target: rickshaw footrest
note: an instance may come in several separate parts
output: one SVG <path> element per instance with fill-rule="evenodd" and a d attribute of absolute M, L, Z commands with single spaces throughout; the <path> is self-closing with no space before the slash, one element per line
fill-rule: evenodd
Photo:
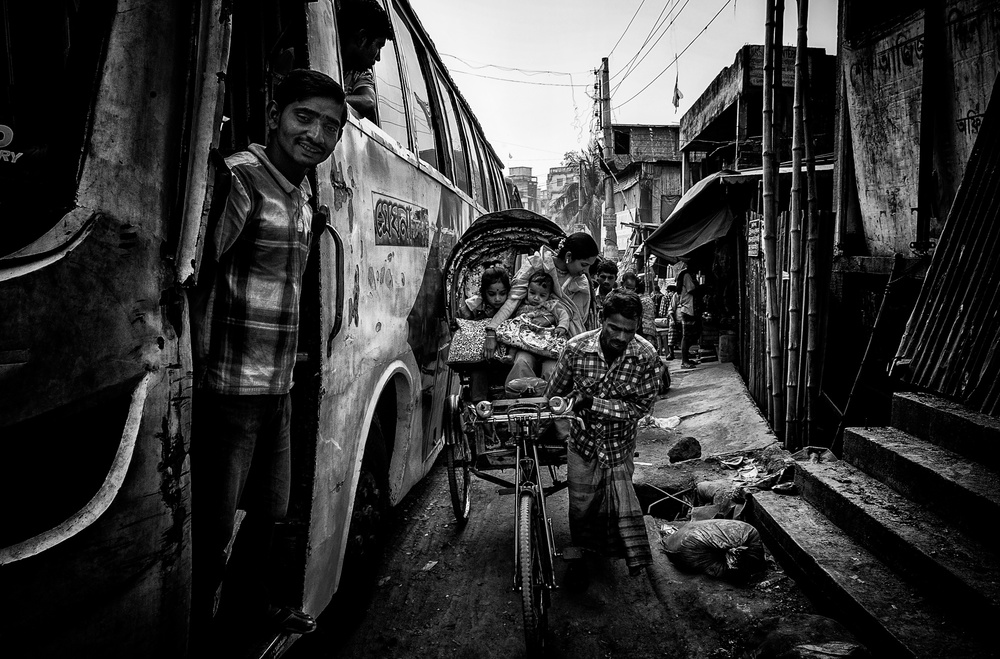
<path fill-rule="evenodd" d="M 497 493 L 501 495 L 510 495 L 515 493 L 515 487 L 504 487 L 502 488 L 498 488 Z"/>

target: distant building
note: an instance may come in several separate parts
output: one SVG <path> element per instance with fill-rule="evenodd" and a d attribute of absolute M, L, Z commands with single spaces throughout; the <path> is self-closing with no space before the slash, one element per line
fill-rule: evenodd
<path fill-rule="evenodd" d="M 538 180 L 536 176 L 532 176 L 532 167 L 510 167 L 508 177 L 518 189 L 521 201 L 525 209 L 539 213 L 538 194 Z"/>
<path fill-rule="evenodd" d="M 667 218 L 681 196 L 681 153 L 679 149 L 679 125 L 613 125 L 615 181 L 614 186 L 614 207 L 616 211 L 615 234 L 623 271 L 644 272 L 648 264 L 642 253 L 636 254 L 636 248 L 651 231 Z"/>
<path fill-rule="evenodd" d="M 544 214 L 569 232 L 572 221 L 579 210 L 579 201 L 578 197 L 580 178 L 579 166 L 574 165 L 549 168 L 547 176 L 546 193 L 546 203 L 542 205 Z"/>

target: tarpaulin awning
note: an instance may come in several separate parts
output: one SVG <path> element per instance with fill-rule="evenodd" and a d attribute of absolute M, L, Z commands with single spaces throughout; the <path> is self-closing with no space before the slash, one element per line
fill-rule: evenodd
<path fill-rule="evenodd" d="M 742 211 L 752 197 L 759 177 L 725 170 L 713 174 L 703 179 L 690 188 L 681 198 L 670 215 L 643 243 L 650 253 L 662 258 L 670 263 L 675 263 L 700 247 L 725 236 L 731 227 L 735 214 Z"/>

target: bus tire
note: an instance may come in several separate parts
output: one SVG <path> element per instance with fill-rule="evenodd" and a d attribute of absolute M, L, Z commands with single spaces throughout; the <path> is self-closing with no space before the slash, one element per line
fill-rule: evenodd
<path fill-rule="evenodd" d="M 342 573 L 342 587 L 362 596 L 371 586 L 383 549 L 387 514 L 389 510 L 387 453 L 378 417 L 374 417 L 367 441 L 357 484 L 344 561 L 345 567 Z"/>

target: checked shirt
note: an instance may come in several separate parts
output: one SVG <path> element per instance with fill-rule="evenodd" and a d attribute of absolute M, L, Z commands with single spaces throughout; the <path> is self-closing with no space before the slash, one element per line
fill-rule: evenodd
<path fill-rule="evenodd" d="M 312 211 L 308 202 L 312 193 L 308 177 L 297 187 L 288 181 L 268 159 L 263 146 L 252 144 L 247 151 L 231 155 L 226 161 L 233 174 L 232 187 L 225 209 L 206 252 L 218 265 L 206 304 L 203 325 L 197 328 L 196 354 L 200 365 L 198 386 L 218 393 L 240 395 L 280 395 L 290 392 L 297 347 L 301 284 L 312 240 Z"/>
<path fill-rule="evenodd" d="M 602 467 L 620 466 L 634 450 L 637 422 L 650 412 L 658 389 L 659 357 L 650 343 L 637 334 L 627 346 L 625 352 L 609 365 L 605 359 L 600 346 L 600 329 L 581 334 L 571 339 L 562 352 L 547 391 L 548 396 L 565 396 L 576 389 L 594 397 L 592 408 L 579 413 L 587 427 L 582 431 L 574 424 L 572 443 L 573 450 L 587 460 L 597 458 Z"/>

